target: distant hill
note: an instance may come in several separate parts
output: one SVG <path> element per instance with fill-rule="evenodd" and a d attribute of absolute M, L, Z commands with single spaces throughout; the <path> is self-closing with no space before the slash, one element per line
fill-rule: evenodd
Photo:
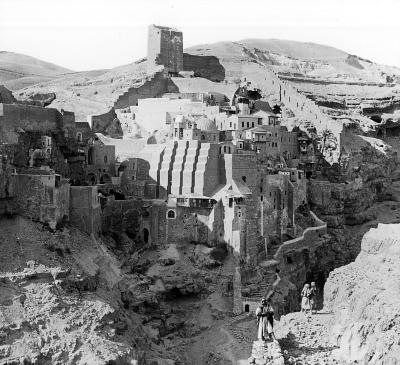
<path fill-rule="evenodd" d="M 313 43 L 307 43 L 289 40 L 269 39 L 247 39 L 237 42 L 249 48 L 256 48 L 261 50 L 275 53 L 298 59 L 305 59 L 312 60 L 310 59 L 323 60 L 342 59 L 346 59 L 348 55 L 347 53 L 334 47 Z"/>
<path fill-rule="evenodd" d="M 236 42 L 227 41 L 210 44 L 198 45 L 184 49 L 185 53 L 196 56 L 215 56 L 211 60 L 222 67 L 221 74 L 229 81 L 245 78 L 249 80 L 262 80 L 265 76 L 266 66 L 270 67 L 283 78 L 294 84 L 298 90 L 311 96 L 316 95 L 327 104 L 332 100 L 340 104 L 347 95 L 359 103 L 362 97 L 373 98 L 379 97 L 386 98 L 399 91 L 400 83 L 400 69 L 390 66 L 381 65 L 332 47 L 313 43 L 304 43 L 295 41 L 271 39 L 246 39 Z M 104 113 L 112 107 L 115 100 L 129 88 L 139 83 L 146 75 L 146 59 L 142 59 L 127 65 L 119 66 L 109 70 L 75 72 L 25 56 L 7 53 L 0 53 L 0 64 L 8 62 L 8 68 L 16 72 L 36 72 L 34 76 L 23 76 L 3 83 L 12 90 L 17 98 L 23 99 L 34 93 L 56 93 L 57 97 L 50 106 L 74 111 L 78 120 L 85 121 L 87 115 Z M 199 87 L 201 80 L 188 79 L 186 83 L 181 79 L 186 93 Z M 224 83 L 217 83 L 211 86 L 217 91 Z M 15 55 L 15 66 L 11 63 Z M 264 94 L 268 96 L 268 90 L 263 90 Z M 192 56 L 194 65 L 197 58 Z M 36 61 L 29 65 L 31 59 Z M 211 68 L 206 65 L 205 70 Z"/>
<path fill-rule="evenodd" d="M 249 62 L 258 63 L 270 66 L 283 76 L 295 77 L 318 78 L 329 81 L 385 83 L 389 80 L 398 78 L 400 74 L 400 69 L 392 66 L 381 65 L 332 47 L 324 45 L 286 40 L 268 39 L 246 39 L 236 42 L 221 42 L 194 46 L 186 49 L 189 54 L 215 56 L 220 59 L 226 70 L 226 75 L 238 76 L 242 73 L 244 64 Z"/>
<path fill-rule="evenodd" d="M 4 51 L 0 51 L 0 84 L 3 84 L 7 87 L 14 90 L 37 83 L 50 80 L 60 75 L 73 72 L 73 71 L 63 67 L 47 62 L 38 59 L 27 55 Z"/>

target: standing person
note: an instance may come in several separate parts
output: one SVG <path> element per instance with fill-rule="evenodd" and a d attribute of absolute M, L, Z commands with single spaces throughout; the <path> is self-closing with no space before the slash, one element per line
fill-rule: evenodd
<path fill-rule="evenodd" d="M 258 340 L 265 341 L 267 337 L 275 342 L 277 341 L 274 334 L 273 329 L 273 322 L 274 310 L 271 305 L 269 299 L 262 298 L 261 305 L 257 308 L 256 313 L 257 318 Z"/>
<path fill-rule="evenodd" d="M 315 313 L 316 299 L 317 291 L 316 284 L 315 282 L 311 282 L 310 293 L 309 291 L 310 306 L 311 314 L 313 314 Z"/>
<path fill-rule="evenodd" d="M 310 292 L 310 285 L 307 283 L 306 283 L 303 288 L 301 294 L 302 299 L 301 304 L 301 311 L 305 313 L 307 313 L 310 308 L 310 298 L 309 300 Z"/>

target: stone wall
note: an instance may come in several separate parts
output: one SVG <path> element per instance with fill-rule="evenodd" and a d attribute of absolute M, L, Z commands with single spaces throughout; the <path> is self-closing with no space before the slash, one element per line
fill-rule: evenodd
<path fill-rule="evenodd" d="M 144 200 L 118 200 L 108 199 L 108 200 L 101 214 L 101 225 L 102 233 L 116 235 L 126 234 L 131 238 L 137 241 L 140 241 L 152 246 L 156 246 L 166 241 L 166 212 L 167 210 L 165 202 Z"/>
<path fill-rule="evenodd" d="M 116 114 L 114 108 L 111 108 L 108 112 L 98 115 L 87 115 L 87 122 L 91 127 L 93 133 L 100 133 L 111 136 L 113 138 L 119 138 L 123 136 L 122 128 Z"/>
<path fill-rule="evenodd" d="M 225 80 L 225 71 L 224 67 L 220 63 L 218 58 L 214 56 L 206 56 L 192 55 L 187 53 L 183 53 L 183 71 L 193 71 L 195 77 L 200 77 L 208 79 L 215 82 L 219 82 Z"/>
<path fill-rule="evenodd" d="M 10 90 L 7 89 L 4 85 L 0 85 L 0 103 L 4 103 L 9 104 L 16 103 L 17 101 Z"/>
<path fill-rule="evenodd" d="M 172 93 L 179 92 L 178 88 L 170 79 L 166 77 L 164 71 L 158 72 L 151 76 L 146 79 L 142 84 L 135 87 L 129 88 L 124 94 L 120 95 L 114 103 L 114 109 L 120 109 L 127 108 L 131 106 L 135 106 L 138 105 L 138 100 L 142 99 L 160 97 L 166 93 Z"/>
<path fill-rule="evenodd" d="M 58 110 L 51 108 L 47 108 L 18 104 L 0 104 L 0 141 L 3 143 L 18 143 L 19 128 L 25 131 L 39 131 L 44 134 L 56 130 L 62 130 L 63 126 L 63 118 L 61 114 Z"/>
<path fill-rule="evenodd" d="M 70 223 L 86 233 L 96 235 L 100 233 L 101 224 L 100 215 L 101 210 L 99 201 L 98 200 L 98 190 L 97 186 L 71 186 L 70 191 Z"/>
<path fill-rule="evenodd" d="M 214 219 L 218 217 L 212 209 L 204 208 L 199 208 L 176 206 L 178 207 L 168 207 L 168 211 L 173 210 L 175 213 L 175 218 L 167 218 L 167 242 L 193 242 L 207 244 L 211 244 L 217 241 L 218 237 L 218 233 L 216 227 L 217 222 Z"/>
<path fill-rule="evenodd" d="M 69 220 L 69 212 L 70 187 L 66 180 L 61 180 L 59 175 L 40 175 L 18 174 L 15 177 L 15 200 L 17 213 L 37 221 L 47 224 L 54 230 L 58 224 Z"/>
<path fill-rule="evenodd" d="M 278 96 L 285 106 L 291 109 L 295 114 L 298 121 L 303 128 L 315 127 L 320 136 L 325 129 L 331 130 L 333 134 L 332 143 L 336 144 L 336 148 L 330 155 L 330 151 L 325 157 L 331 162 L 337 162 L 339 157 L 340 151 L 341 135 L 343 128 L 342 122 L 330 118 L 326 113 L 325 115 L 315 102 L 300 93 L 291 83 L 281 79 L 275 71 L 265 65 L 265 78 L 253 78 L 251 74 L 246 78 L 252 82 L 252 86 L 256 87 Z"/>
<path fill-rule="evenodd" d="M 314 213 L 310 211 L 310 213 L 315 223 L 316 227 L 310 227 L 305 229 L 301 236 L 291 240 L 286 241 L 282 244 L 274 255 L 274 259 L 278 261 L 283 262 L 285 255 L 289 252 L 297 251 L 306 248 L 314 243 L 321 237 L 327 233 L 327 224 L 319 219 Z"/>

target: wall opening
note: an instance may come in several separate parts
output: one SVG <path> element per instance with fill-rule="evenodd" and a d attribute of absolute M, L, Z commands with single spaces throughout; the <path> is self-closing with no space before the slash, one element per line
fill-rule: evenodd
<path fill-rule="evenodd" d="M 244 310 L 247 314 L 250 310 L 250 308 L 249 304 L 246 304 Z"/>
<path fill-rule="evenodd" d="M 143 231 L 143 239 L 144 243 L 148 243 L 149 239 L 149 232 L 147 228 L 144 228 Z"/>
<path fill-rule="evenodd" d="M 169 210 L 167 214 L 167 218 L 170 219 L 175 219 L 176 217 L 175 211 L 173 210 Z"/>

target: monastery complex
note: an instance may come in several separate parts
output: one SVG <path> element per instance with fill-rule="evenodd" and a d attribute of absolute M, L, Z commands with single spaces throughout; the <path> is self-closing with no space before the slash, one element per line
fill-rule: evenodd
<path fill-rule="evenodd" d="M 320 111 L 314 102 L 301 94 L 267 67 L 264 79 L 225 80 L 217 77 L 206 77 L 200 67 L 188 69 L 199 61 L 183 53 L 183 34 L 177 29 L 151 25 L 149 29 L 146 79 L 118 96 L 109 113 L 88 116 L 87 122 L 76 122 L 73 112 L 23 104 L 2 96 L 0 107 L 1 170 L 0 179 L 0 213 L 6 215 L 21 214 L 56 229 L 67 222 L 92 235 L 124 233 L 151 248 L 171 242 L 203 243 L 210 247 L 227 246 L 235 264 L 232 273 L 232 303 L 235 313 L 252 311 L 262 297 L 272 290 L 281 270 L 290 269 L 293 253 L 306 250 L 326 233 L 326 225 L 307 206 L 307 194 L 318 196 L 318 182 L 310 185 L 309 181 L 338 160 L 341 138 L 341 126 Z M 153 134 L 139 150 L 131 153 L 130 158 L 121 161 L 117 158 L 115 145 L 105 141 L 103 137 L 122 138 L 126 128 L 137 123 Z M 283 106 L 291 109 L 300 123 L 290 130 L 284 125 L 281 112 Z M 245 286 L 250 267 L 259 275 L 260 285 L 256 291 Z M 327 137 L 336 148 L 324 149 L 319 136 L 329 128 L 330 133 Z M 265 89 L 275 96 L 275 104 L 265 98 Z"/>

